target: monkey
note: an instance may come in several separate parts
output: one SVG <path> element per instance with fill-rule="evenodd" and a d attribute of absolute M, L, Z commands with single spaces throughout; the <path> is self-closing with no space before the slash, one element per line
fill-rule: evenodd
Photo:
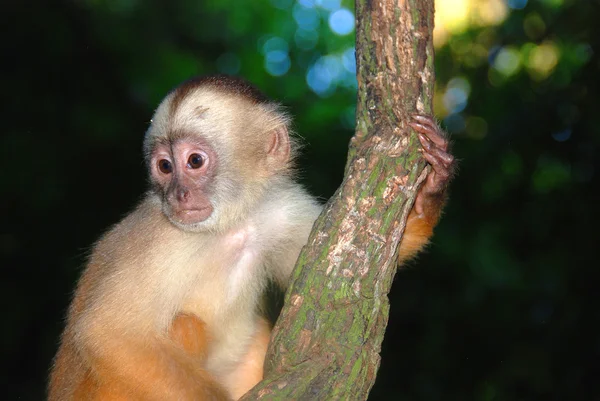
<path fill-rule="evenodd" d="M 144 139 L 143 147 L 150 187 L 139 205 L 95 243 L 67 313 L 66 325 L 50 373 L 48 396 L 49 401 L 80 400 L 108 401 L 159 400 L 237 400 L 263 378 L 263 364 L 270 335 L 270 325 L 258 310 L 262 293 L 270 280 L 285 290 L 293 267 L 323 206 L 295 181 L 293 165 L 298 147 L 290 131 L 290 119 L 283 109 L 241 78 L 219 75 L 191 79 L 171 91 L 157 107 Z M 433 166 L 411 212 L 399 252 L 400 263 L 416 254 L 427 242 L 442 210 L 453 162 L 446 137 L 430 116 L 416 116 L 410 125 L 419 133 L 425 159 Z"/>

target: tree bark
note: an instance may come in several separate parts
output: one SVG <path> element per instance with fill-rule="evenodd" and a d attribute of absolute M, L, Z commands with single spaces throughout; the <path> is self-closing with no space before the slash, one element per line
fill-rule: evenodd
<path fill-rule="evenodd" d="M 433 29 L 434 0 L 356 0 L 358 89 L 357 126 L 355 135 L 351 141 L 344 182 L 328 203 L 316 223 L 294 271 L 293 283 L 286 295 L 285 305 L 275 327 L 265 364 L 265 378 L 243 400 L 268 399 L 293 400 L 365 400 L 374 383 L 380 360 L 379 354 L 388 318 L 389 302 L 387 297 L 396 271 L 397 249 L 420 184 L 426 176 L 425 163 L 421 157 L 419 140 L 407 124 L 412 113 L 430 114 L 434 82 L 432 33 Z"/>

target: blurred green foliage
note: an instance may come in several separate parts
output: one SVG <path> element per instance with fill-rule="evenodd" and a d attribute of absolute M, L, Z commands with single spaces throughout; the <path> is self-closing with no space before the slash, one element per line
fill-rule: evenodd
<path fill-rule="evenodd" d="M 500 25 L 473 25 L 450 36 L 437 51 L 436 109 L 454 138 L 454 150 L 461 163 L 447 210 L 427 253 L 398 273 L 390 298 L 392 306 L 379 375 L 371 400 L 598 400 L 600 393 L 593 370 L 600 362 L 600 354 L 597 246 L 600 126 L 595 116 L 600 107 L 599 92 L 600 4 L 597 0 L 506 0 L 508 14 Z M 326 200 L 341 182 L 348 141 L 353 132 L 356 83 L 353 79 L 353 29 L 347 18 L 353 4 L 346 0 L 163 1 L 155 0 L 27 0 L 5 4 L 2 14 L 3 94 L 3 127 L 0 141 L 2 185 L 0 244 L 3 277 L 0 287 L 3 308 L 1 398 L 35 400 L 43 398 L 47 370 L 56 347 L 68 301 L 90 245 L 136 203 L 146 189 L 140 145 L 154 107 L 174 85 L 194 75 L 221 72 L 244 76 L 287 107 L 305 146 L 299 165 L 301 181 L 315 194 Z"/>

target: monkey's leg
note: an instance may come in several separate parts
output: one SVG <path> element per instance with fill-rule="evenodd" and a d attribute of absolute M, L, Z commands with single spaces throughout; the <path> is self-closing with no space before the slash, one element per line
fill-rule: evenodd
<path fill-rule="evenodd" d="M 227 378 L 228 387 L 234 399 L 238 399 L 263 379 L 263 367 L 271 332 L 270 326 L 266 320 L 260 319 L 257 326 L 257 330 L 253 337 L 248 351 L 236 368 Z"/>
<path fill-rule="evenodd" d="M 155 401 L 179 400 L 221 401 L 230 400 L 229 394 L 218 384 L 208 372 L 198 366 L 197 361 L 178 345 L 169 339 L 157 337 L 129 338 L 122 334 L 116 341 L 104 341 L 102 349 L 90 356 L 91 367 L 89 375 L 80 383 L 75 394 L 81 396 L 75 400 L 112 401 Z M 190 349 L 194 349 L 193 342 Z"/>
<path fill-rule="evenodd" d="M 445 133 L 440 129 L 432 117 L 417 115 L 413 117 L 415 121 L 408 124 L 418 133 L 420 141 L 423 147 L 423 157 L 431 164 L 432 168 L 418 194 L 413 208 L 408 218 L 404 234 L 399 250 L 398 262 L 400 263 L 416 255 L 427 243 L 440 216 L 447 197 L 447 187 L 453 175 L 455 162 L 453 157 L 448 151 L 449 143 Z"/>

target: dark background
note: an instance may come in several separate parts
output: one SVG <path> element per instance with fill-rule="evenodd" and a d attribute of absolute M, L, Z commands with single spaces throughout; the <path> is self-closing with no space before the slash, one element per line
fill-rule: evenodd
<path fill-rule="evenodd" d="M 599 163 L 600 2 L 593 0 L 472 0 L 469 18 L 461 29 L 449 28 L 438 42 L 436 112 L 454 139 L 454 152 L 461 161 L 448 206 L 427 253 L 397 274 L 391 295 L 390 323 L 383 346 L 381 367 L 371 400 L 600 400 L 596 369 L 600 362 L 598 281 Z M 340 6 L 336 0 L 175 1 L 107 0 L 38 1 L 5 1 L 1 15 L 2 87 L 0 246 L 2 276 L 0 291 L 2 309 L 0 398 L 7 400 L 43 400 L 47 372 L 56 349 L 67 305 L 91 244 L 135 205 L 146 187 L 140 144 L 154 108 L 171 87 L 193 75 L 220 72 L 241 74 L 289 109 L 306 148 L 299 164 L 303 184 L 314 194 L 327 199 L 341 182 L 348 141 L 353 132 L 355 93 L 351 56 L 353 32 L 344 35 L 343 13 L 331 18 Z"/>

